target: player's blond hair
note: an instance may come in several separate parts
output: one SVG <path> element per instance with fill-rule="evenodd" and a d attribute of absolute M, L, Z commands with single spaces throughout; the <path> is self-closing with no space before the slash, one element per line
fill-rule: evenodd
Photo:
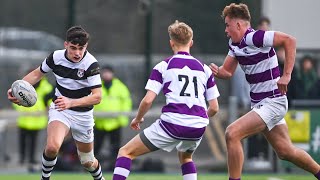
<path fill-rule="evenodd" d="M 222 14 L 221 16 L 224 20 L 226 16 L 227 16 L 232 19 L 236 18 L 251 22 L 251 17 L 250 12 L 247 5 L 242 3 L 238 4 L 232 3 L 228 6 L 226 6 L 222 12 Z"/>
<path fill-rule="evenodd" d="M 186 45 L 192 40 L 193 36 L 193 31 L 191 27 L 184 23 L 177 20 L 175 22 L 171 24 L 168 28 L 168 31 L 170 39 L 177 43 L 182 45 Z"/>

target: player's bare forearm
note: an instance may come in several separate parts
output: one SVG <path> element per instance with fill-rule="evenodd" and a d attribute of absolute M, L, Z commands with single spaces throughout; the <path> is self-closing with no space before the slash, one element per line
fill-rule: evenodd
<path fill-rule="evenodd" d="M 32 85 L 33 85 L 40 81 L 44 74 L 40 71 L 40 67 L 38 67 L 38 68 L 34 70 L 25 76 L 23 79 L 24 80 L 28 82 Z"/>
<path fill-rule="evenodd" d="M 291 74 L 295 63 L 296 53 L 296 38 L 290 35 L 280 32 L 275 32 L 274 37 L 273 45 L 276 46 L 283 46 L 283 47 L 285 51 L 285 62 L 284 67 L 283 76 L 286 76 L 291 77 Z"/>
<path fill-rule="evenodd" d="M 214 76 L 220 79 L 228 79 L 232 77 L 232 73 L 231 73 L 226 70 L 225 70 L 223 66 L 220 66 L 219 69 L 218 73 Z"/>
<path fill-rule="evenodd" d="M 209 101 L 209 106 L 207 112 L 207 113 L 209 117 L 213 117 L 219 110 L 219 106 L 218 101 L 217 99 L 214 99 Z"/>
<path fill-rule="evenodd" d="M 138 112 L 136 118 L 138 120 L 142 120 L 144 116 L 148 111 L 150 109 L 152 105 L 152 101 L 150 101 L 146 100 L 146 96 L 141 102 L 139 106 Z"/>
<path fill-rule="evenodd" d="M 286 76 L 291 76 L 292 71 L 295 63 L 296 53 L 296 39 L 294 37 L 290 36 L 286 39 L 286 40 L 284 44 L 285 54 L 285 61 L 283 75 Z"/>
<path fill-rule="evenodd" d="M 213 63 L 212 62 L 209 66 L 214 76 L 221 79 L 227 79 L 231 78 L 237 67 L 238 63 L 234 57 L 228 55 L 225 59 L 224 64 L 221 66 L 220 67 Z"/>
<path fill-rule="evenodd" d="M 153 102 L 157 95 L 156 93 L 150 90 L 148 90 L 146 94 L 140 103 L 139 107 L 138 112 L 135 119 L 139 120 L 139 121 L 141 120 L 142 121 L 144 116 L 151 107 Z"/>

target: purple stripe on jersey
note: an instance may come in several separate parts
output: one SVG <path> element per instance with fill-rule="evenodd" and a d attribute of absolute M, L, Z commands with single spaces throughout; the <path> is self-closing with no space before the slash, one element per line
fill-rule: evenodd
<path fill-rule="evenodd" d="M 182 175 L 197 173 L 195 164 L 193 164 L 195 163 L 191 161 L 191 162 L 186 163 L 181 166 L 182 171 Z"/>
<path fill-rule="evenodd" d="M 180 51 L 178 52 L 177 53 L 177 54 L 186 55 L 190 55 L 188 52 Z"/>
<path fill-rule="evenodd" d="M 131 164 L 132 160 L 130 158 L 124 157 L 120 157 L 118 158 L 117 158 L 116 162 L 115 167 L 120 167 L 130 170 L 131 166 Z"/>
<path fill-rule="evenodd" d="M 252 40 L 254 45 L 257 47 L 263 47 L 263 43 L 265 31 L 259 30 L 255 32 L 254 32 Z"/>
<path fill-rule="evenodd" d="M 267 81 L 269 80 L 276 79 L 278 77 L 280 77 L 280 71 L 278 66 L 274 68 L 273 69 L 264 71 L 264 72 L 253 74 L 246 74 L 246 78 L 248 82 L 248 83 L 253 84 L 254 84 Z"/>
<path fill-rule="evenodd" d="M 171 81 L 169 82 L 164 83 L 163 88 L 163 94 L 165 95 L 170 92 L 172 92 L 169 88 L 170 83 L 171 84 Z"/>
<path fill-rule="evenodd" d="M 173 58 L 170 62 L 167 68 L 167 69 L 171 69 L 175 68 L 180 69 L 184 68 L 186 66 L 190 68 L 192 70 L 204 71 L 203 65 L 197 60 L 195 59 L 189 59 L 177 58 Z"/>
<path fill-rule="evenodd" d="M 184 126 L 174 124 L 161 120 L 159 122 L 162 129 L 171 137 L 175 139 L 184 140 L 200 140 L 203 135 L 205 131 L 206 127 L 200 128 L 196 128 Z"/>
<path fill-rule="evenodd" d="M 197 116 L 205 118 L 208 118 L 207 113 L 204 107 L 200 106 L 194 105 L 190 108 L 185 104 L 177 103 L 170 103 L 166 105 L 162 108 L 162 113 L 168 112 L 175 113 L 190 115 Z"/>
<path fill-rule="evenodd" d="M 243 39 L 238 46 L 239 49 L 241 49 L 248 46 L 245 41 L 244 39 Z"/>
<path fill-rule="evenodd" d="M 149 78 L 150 80 L 154 80 L 157 81 L 162 84 L 163 82 L 162 75 L 163 74 L 158 71 L 159 70 L 153 69 Z"/>
<path fill-rule="evenodd" d="M 248 56 L 236 56 L 236 58 L 239 62 L 239 64 L 244 65 L 253 65 L 258 63 L 269 58 L 273 57 L 275 54 L 275 52 L 273 48 L 270 48 L 272 49 L 268 52 L 270 53 L 258 53 L 254 55 Z"/>
<path fill-rule="evenodd" d="M 207 82 L 207 89 L 211 88 L 211 87 L 215 86 L 216 82 L 215 84 L 213 73 L 209 78 Z"/>
<path fill-rule="evenodd" d="M 173 56 L 171 56 L 167 58 L 164 60 L 167 64 L 169 61 Z"/>
<path fill-rule="evenodd" d="M 270 97 L 278 97 L 279 94 L 281 97 L 281 94 L 279 90 L 280 89 L 276 89 L 272 91 L 264 92 L 256 93 L 250 92 L 250 96 L 251 98 L 254 102 L 259 101 L 265 98 Z"/>

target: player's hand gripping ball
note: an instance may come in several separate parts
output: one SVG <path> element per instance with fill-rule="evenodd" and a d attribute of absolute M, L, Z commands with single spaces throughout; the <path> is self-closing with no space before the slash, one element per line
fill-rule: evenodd
<path fill-rule="evenodd" d="M 19 100 L 19 104 L 25 107 L 30 107 L 34 105 L 37 101 L 37 94 L 34 87 L 29 83 L 27 81 L 21 80 L 16 80 L 12 85 L 11 87 L 12 91 L 12 95 Z"/>

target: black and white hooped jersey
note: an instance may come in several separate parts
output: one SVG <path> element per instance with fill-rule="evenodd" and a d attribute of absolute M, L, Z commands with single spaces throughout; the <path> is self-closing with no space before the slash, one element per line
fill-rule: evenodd
<path fill-rule="evenodd" d="M 57 50 L 50 54 L 42 63 L 40 67 L 41 72 L 46 73 L 52 70 L 54 75 L 56 79 L 56 84 L 54 101 L 58 96 L 64 96 L 72 99 L 76 99 L 81 98 L 87 96 L 91 94 L 91 89 L 101 87 L 100 68 L 98 62 L 93 55 L 88 52 L 85 53 L 83 59 L 79 62 L 73 62 L 67 58 L 67 52 L 64 48 L 64 50 Z M 93 109 L 93 106 L 86 107 L 75 107 L 69 109 L 71 110 L 83 112 Z"/>

